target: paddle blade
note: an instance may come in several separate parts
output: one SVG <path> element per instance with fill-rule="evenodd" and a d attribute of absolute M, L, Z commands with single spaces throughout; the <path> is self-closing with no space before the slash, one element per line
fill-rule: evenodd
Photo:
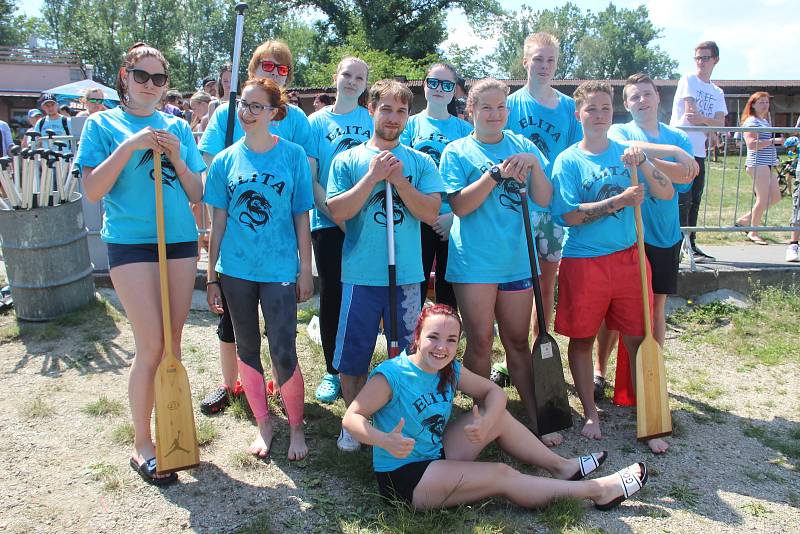
<path fill-rule="evenodd" d="M 554 338 L 546 333 L 540 333 L 534 343 L 532 354 L 532 367 L 534 383 L 534 392 L 537 414 L 537 423 L 539 434 L 543 435 L 562 430 L 572 427 L 571 409 L 568 401 L 566 385 L 558 346 Z"/>
<path fill-rule="evenodd" d="M 179 360 L 169 353 L 162 361 L 157 370 L 155 381 L 156 452 L 157 470 L 160 475 L 199 466 L 199 449 L 197 441 L 191 395 L 188 378 L 185 369 Z"/>
<path fill-rule="evenodd" d="M 661 348 L 652 335 L 648 335 L 642 342 L 637 352 L 636 363 L 637 425 L 637 439 L 646 440 L 668 435 L 672 433 L 672 425 L 667 390 L 666 375 Z"/>

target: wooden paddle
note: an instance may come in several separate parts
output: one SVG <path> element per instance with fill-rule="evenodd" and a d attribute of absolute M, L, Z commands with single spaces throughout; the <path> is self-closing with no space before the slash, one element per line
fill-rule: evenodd
<path fill-rule="evenodd" d="M 667 389 L 665 368 L 661 348 L 652 334 L 648 283 L 646 269 L 641 208 L 638 204 L 634 208 L 643 303 L 645 330 L 645 336 L 638 349 L 636 357 L 637 440 L 643 441 L 672 434 L 672 426 Z M 637 167 L 630 166 L 631 184 L 634 186 L 638 185 L 638 176 Z"/>
<path fill-rule="evenodd" d="M 161 152 L 153 151 L 159 269 L 162 315 L 162 324 L 164 339 L 164 357 L 158 367 L 155 378 L 155 406 L 156 452 L 157 474 L 166 474 L 199 466 L 199 455 L 190 388 L 187 373 L 180 361 L 173 355 L 167 264 L 162 183 Z"/>
<path fill-rule="evenodd" d="M 526 188 L 523 186 L 520 190 L 523 220 L 532 277 L 538 329 L 538 333 L 532 349 L 532 367 L 538 431 L 540 436 L 572 427 L 573 423 L 568 398 L 559 348 L 554 338 L 548 334 L 536 260 L 535 246 L 533 242 Z"/>

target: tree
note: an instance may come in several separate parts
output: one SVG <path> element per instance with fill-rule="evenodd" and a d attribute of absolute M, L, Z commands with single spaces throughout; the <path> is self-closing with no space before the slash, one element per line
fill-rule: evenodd
<path fill-rule="evenodd" d="M 649 13 L 645 5 L 634 9 L 619 9 L 611 3 L 604 11 L 592 16 L 593 32 L 582 39 L 576 47 L 577 64 L 574 70 L 575 78 L 598 79 L 623 79 L 634 73 L 644 71 L 654 78 L 670 78 L 679 64 L 658 46 L 650 46 L 653 41 L 661 36 L 661 30 L 654 27 L 649 18 Z"/>
<path fill-rule="evenodd" d="M 461 77 L 468 79 L 479 79 L 491 75 L 490 65 L 486 57 L 482 57 L 477 46 L 461 46 L 457 44 L 451 44 L 445 52 L 444 56 L 445 60 L 453 65 L 456 69 Z"/>
<path fill-rule="evenodd" d="M 448 9 L 460 8 L 473 20 L 491 13 L 503 13 L 496 0 L 290 0 L 289 4 L 294 7 L 310 7 L 318 9 L 326 16 L 333 40 L 331 44 L 343 45 L 349 37 L 363 34 L 370 48 L 387 52 L 396 56 L 418 61 L 436 52 L 437 45 L 444 40 L 446 35 L 445 14 Z"/>
<path fill-rule="evenodd" d="M 0 0 L 0 46 L 23 46 L 28 42 L 29 38 L 35 36 L 43 30 L 40 19 L 31 18 L 21 15 L 16 15 L 17 9 L 17 0 Z"/>
<path fill-rule="evenodd" d="M 611 5 L 597 15 L 589 11 L 581 11 L 576 4 L 570 2 L 558 8 L 535 11 L 525 7 L 497 20 L 498 45 L 490 59 L 496 62 L 501 73 L 511 78 L 525 78 L 526 74 L 522 65 L 522 50 L 525 37 L 537 31 L 546 31 L 553 34 L 560 40 L 559 63 L 555 75 L 556 79 L 584 78 L 601 79 L 622 78 L 639 71 L 644 71 L 655 77 L 670 77 L 678 63 L 652 42 L 661 36 L 661 30 L 654 27 L 650 20 L 647 8 L 643 6 L 633 9 L 621 9 Z"/>

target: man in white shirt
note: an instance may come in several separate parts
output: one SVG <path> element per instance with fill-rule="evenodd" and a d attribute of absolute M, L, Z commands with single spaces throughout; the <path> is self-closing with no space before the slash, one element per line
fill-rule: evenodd
<path fill-rule="evenodd" d="M 694 58 L 697 72 L 680 77 L 673 103 L 670 126 L 724 126 L 727 112 L 723 91 L 710 81 L 713 70 L 719 60 L 719 48 L 714 41 L 705 41 L 695 47 Z M 680 194 L 679 200 L 681 226 L 696 226 L 705 180 L 706 133 L 697 131 L 689 131 L 688 134 L 700 171 L 695 179 L 691 190 Z M 713 258 L 698 248 L 695 243 L 695 232 L 690 233 L 691 250 L 696 262 L 713 261 Z"/>

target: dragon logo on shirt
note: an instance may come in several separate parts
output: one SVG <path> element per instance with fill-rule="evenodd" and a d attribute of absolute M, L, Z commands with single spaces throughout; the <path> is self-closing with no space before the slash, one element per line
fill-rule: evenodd
<path fill-rule="evenodd" d="M 256 226 L 262 226 L 266 224 L 271 217 L 271 205 L 264 195 L 256 191 L 248 190 L 238 197 L 234 208 L 244 205 L 244 210 L 239 216 L 238 220 L 244 225 L 250 228 L 251 230 L 256 231 Z"/>
<path fill-rule="evenodd" d="M 602 201 L 620 194 L 625 191 L 621 186 L 611 183 L 602 186 L 598 193 L 596 197 L 596 202 Z M 612 217 L 619 218 L 618 213 L 623 209 L 621 208 L 610 214 Z"/>
<path fill-rule="evenodd" d="M 378 209 L 373 217 L 374 221 L 381 226 L 386 226 L 387 220 L 387 216 L 385 208 L 386 196 L 386 188 L 374 194 L 367 203 L 367 208 L 377 205 Z M 393 190 L 392 199 L 394 224 L 398 225 L 402 224 L 405 218 L 405 204 Z"/>
<path fill-rule="evenodd" d="M 421 425 L 430 432 L 432 444 L 437 444 L 436 438 L 438 437 L 440 442 L 443 435 L 446 424 L 446 421 L 441 414 L 435 414 L 421 421 Z"/>
<path fill-rule="evenodd" d="M 530 142 L 531 140 L 548 159 L 550 155 L 550 150 L 547 144 L 544 140 L 538 133 L 534 132 L 529 136 Z"/>
<path fill-rule="evenodd" d="M 334 156 L 341 152 L 343 152 L 361 144 L 361 142 L 356 139 L 345 137 L 340 141 L 335 149 L 333 154 Z"/>
<path fill-rule="evenodd" d="M 162 184 L 174 189 L 175 187 L 174 183 L 177 177 L 174 167 L 164 152 L 161 155 L 162 179 Z M 153 160 L 153 150 L 147 150 L 141 157 L 139 162 L 136 166 L 137 169 L 149 163 Z M 154 168 L 149 171 L 149 176 L 151 180 L 155 181 L 155 170 Z"/>
<path fill-rule="evenodd" d="M 440 162 L 441 157 L 441 153 L 433 147 L 429 146 L 424 146 L 420 148 L 419 147 L 419 151 L 428 155 L 433 159 L 435 164 L 438 166 Z"/>
<path fill-rule="evenodd" d="M 520 185 L 516 180 L 511 179 L 501 180 L 499 186 L 502 191 L 499 196 L 500 204 L 506 208 L 518 212 L 520 211 L 519 206 L 521 206 Z"/>

